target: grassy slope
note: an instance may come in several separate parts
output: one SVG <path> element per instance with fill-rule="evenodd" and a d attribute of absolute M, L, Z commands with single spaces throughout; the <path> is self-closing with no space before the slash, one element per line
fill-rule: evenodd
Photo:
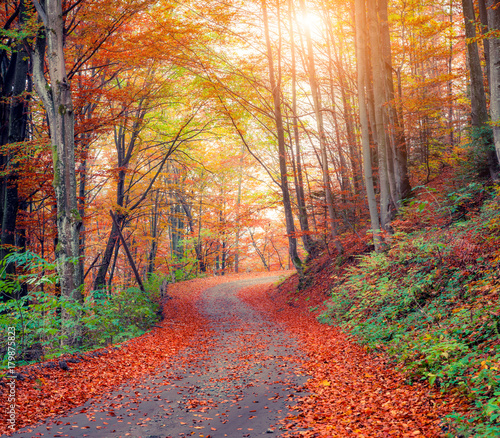
<path fill-rule="evenodd" d="M 395 224 L 396 231 L 390 250 L 381 254 L 360 253 L 361 245 L 340 260 L 325 256 L 308 266 L 309 288 L 304 291 L 291 293 L 289 299 L 318 311 L 323 322 L 338 325 L 349 333 L 359 342 L 376 351 L 384 351 L 406 371 L 409 380 L 424 380 L 445 390 L 462 392 L 473 401 L 477 409 L 466 419 L 458 415 L 451 419 L 454 425 L 453 436 L 469 436 L 500 437 L 500 336 L 500 270 L 500 195 L 475 184 L 462 189 L 423 187 Z M 290 279 L 282 290 L 289 290 L 294 280 Z"/>

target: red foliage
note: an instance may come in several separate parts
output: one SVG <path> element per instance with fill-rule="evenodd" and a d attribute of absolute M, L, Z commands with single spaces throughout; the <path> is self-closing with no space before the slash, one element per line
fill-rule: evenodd
<path fill-rule="evenodd" d="M 352 342 L 336 327 L 320 324 L 313 313 L 307 310 L 309 305 L 323 301 L 324 296 L 319 290 L 307 301 L 295 293 L 296 287 L 292 278 L 279 289 L 268 289 L 264 286 L 246 289 L 240 293 L 245 301 L 282 323 L 298 338 L 300 347 L 306 352 L 303 365 L 312 375 L 305 388 L 308 393 L 295 408 L 296 414 L 287 419 L 286 428 L 292 430 L 285 436 L 294 437 L 343 437 L 347 436 L 372 437 L 413 437 L 417 436 L 434 437 L 443 436 L 441 418 L 454 411 L 465 411 L 467 402 L 458 396 L 441 394 L 424 383 L 407 384 L 405 375 L 395 370 L 384 356 L 368 354 L 365 348 Z M 293 432 L 298 429 L 307 431 Z"/>
<path fill-rule="evenodd" d="M 90 354 L 73 356 L 79 363 L 68 362 L 70 370 L 66 371 L 57 366 L 53 368 L 44 367 L 44 363 L 22 367 L 15 369 L 26 378 L 16 382 L 16 391 L 18 408 L 17 427 L 21 428 L 47 418 L 62 414 L 92 398 L 98 398 L 107 392 L 128 380 L 136 378 L 155 371 L 160 367 L 167 366 L 177 352 L 184 347 L 193 336 L 207 336 L 207 331 L 203 319 L 195 307 L 196 300 L 203 291 L 219 283 L 229 281 L 230 277 L 216 277 L 208 279 L 190 281 L 172 285 L 168 292 L 174 297 L 164 305 L 165 318 L 158 327 L 140 337 L 116 346 L 98 350 Z M 5 423 L 0 426 L 0 434 L 7 432 Z M 6 413 L 6 406 L 0 404 L 0 410 Z M 60 359 L 71 359 L 70 355 Z"/>

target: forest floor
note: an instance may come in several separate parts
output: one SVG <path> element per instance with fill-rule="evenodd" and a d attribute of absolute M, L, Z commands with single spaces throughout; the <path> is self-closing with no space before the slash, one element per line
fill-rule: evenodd
<path fill-rule="evenodd" d="M 288 295 L 270 284 L 280 279 L 275 272 L 266 277 L 232 276 L 195 280 L 178 284 L 169 292 L 173 298 L 164 304 L 165 320 L 149 333 L 126 343 L 79 357 L 75 364 L 67 356 L 68 370 L 45 363 L 18 369 L 25 379 L 17 381 L 18 410 L 18 431 L 12 436 L 89 437 L 255 437 L 266 433 L 270 436 L 307 437 L 440 437 L 447 430 L 441 419 L 450 412 L 465 408 L 462 401 L 449 395 L 445 396 L 422 383 L 407 385 L 405 376 L 390 368 L 383 357 L 367 354 L 364 348 L 353 343 L 334 327 L 319 324 L 307 307 L 291 304 Z M 0 433 L 7 433 L 3 424 Z"/>

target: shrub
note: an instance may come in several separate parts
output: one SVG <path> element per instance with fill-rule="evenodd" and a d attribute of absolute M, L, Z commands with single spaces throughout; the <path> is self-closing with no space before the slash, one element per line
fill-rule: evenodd
<path fill-rule="evenodd" d="M 56 296 L 54 292 L 47 291 L 48 286 L 57 284 L 58 279 L 54 271 L 54 266 L 33 253 L 10 253 L 0 264 L 0 289 L 5 293 L 0 316 L 0 358 L 4 367 L 6 366 L 6 343 L 8 326 L 16 329 L 16 343 L 18 364 L 51 358 L 67 352 L 75 352 L 66 346 L 61 347 L 62 335 L 60 329 L 60 318 L 61 310 L 80 315 L 83 326 L 82 348 L 89 349 L 107 344 L 120 342 L 142 334 L 157 321 L 159 305 L 155 296 L 151 297 L 136 288 L 129 288 L 111 296 L 99 296 L 92 294 L 86 297 L 83 303 L 78 303 L 66 297 Z M 5 267 L 10 263 L 15 263 L 23 270 L 23 274 L 14 279 L 7 277 Z M 21 290 L 22 283 L 27 283 L 30 289 L 28 294 L 17 299 L 7 299 L 7 294 L 13 296 Z"/>
<path fill-rule="evenodd" d="M 454 430 L 461 436 L 491 437 L 500 435 L 500 286 L 499 266 L 500 262 L 500 198 L 496 196 L 484 204 L 480 213 L 450 225 L 448 229 L 438 228 L 395 234 L 392 248 L 386 253 L 361 256 L 357 266 L 350 268 L 342 285 L 333 289 L 327 312 L 320 317 L 324 320 L 337 323 L 353 337 L 375 350 L 382 349 L 398 361 L 412 379 L 426 379 L 431 384 L 444 390 L 454 388 L 468 395 L 475 403 L 477 409 L 469 420 L 457 414 L 450 417 Z M 475 186 L 451 195 L 463 205 L 471 199 L 470 195 L 482 190 Z"/>

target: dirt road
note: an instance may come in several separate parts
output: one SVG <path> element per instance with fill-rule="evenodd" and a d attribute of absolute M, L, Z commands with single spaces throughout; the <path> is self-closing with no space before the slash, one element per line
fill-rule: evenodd
<path fill-rule="evenodd" d="M 277 436 L 281 434 L 278 422 L 289 413 L 289 406 L 294 404 L 294 397 L 301 395 L 300 388 L 306 379 L 295 359 L 299 353 L 295 348 L 296 342 L 276 324 L 266 320 L 237 297 L 238 290 L 251 285 L 274 282 L 278 277 L 266 277 L 227 283 L 205 290 L 199 302 L 200 311 L 209 322 L 210 336 L 195 338 L 189 347 L 176 357 L 173 366 L 164 367 L 158 363 L 158 374 L 145 376 L 95 401 L 91 400 L 63 417 L 58 417 L 37 426 L 21 430 L 12 436 L 89 437 L 210 437 L 242 437 Z"/>

